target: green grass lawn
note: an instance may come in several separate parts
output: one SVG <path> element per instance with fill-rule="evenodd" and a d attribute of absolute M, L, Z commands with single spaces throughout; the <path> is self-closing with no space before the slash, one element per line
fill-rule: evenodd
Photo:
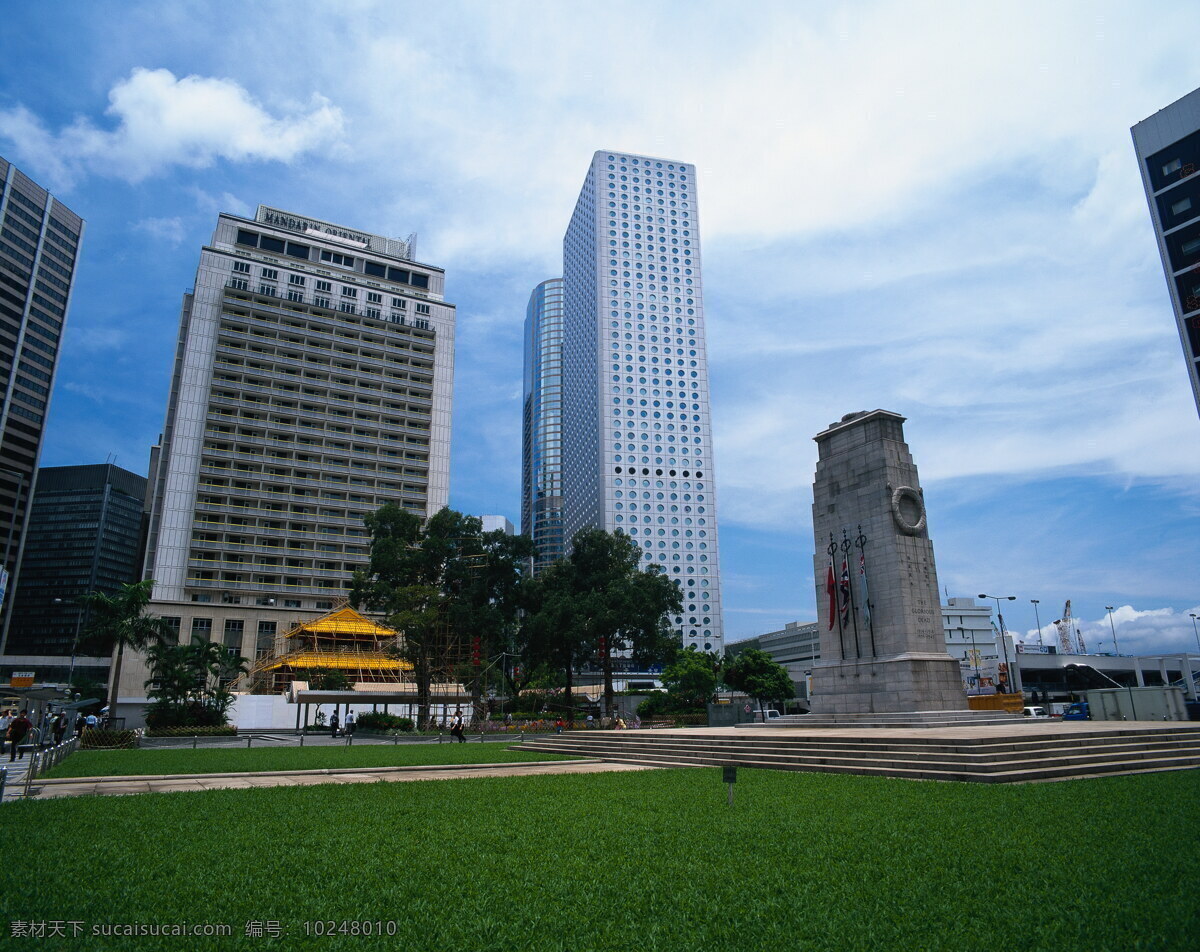
<path fill-rule="evenodd" d="M 570 759 L 559 755 L 508 750 L 507 745 L 499 743 L 381 745 L 184 749 L 142 749 L 76 752 L 42 776 L 54 778 L 209 773 L 426 765 L 496 763 Z"/>
<path fill-rule="evenodd" d="M 1015 787 L 741 770 L 732 809 L 716 769 L 222 791 L 9 803 L 0 810 L 0 888 L 9 921 L 78 921 L 86 934 L 75 940 L 8 940 L 8 947 L 169 949 L 382 947 L 409 950 L 685 950 L 689 952 L 825 950 L 1043 950 L 1051 952 L 1197 949 L 1198 941 L 1200 770 Z M 90 938 L 92 927 L 115 923 L 205 923 L 229 923 L 232 939 Z M 395 923 L 395 935 L 383 941 L 307 935 L 305 922 Z M 278 921 L 284 937 L 245 938 L 247 922 Z"/>

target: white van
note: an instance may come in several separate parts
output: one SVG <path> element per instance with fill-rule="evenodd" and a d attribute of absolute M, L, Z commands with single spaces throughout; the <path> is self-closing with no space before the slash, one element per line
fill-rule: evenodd
<path fill-rule="evenodd" d="M 1023 713 L 1025 717 L 1042 718 L 1047 718 L 1050 716 L 1042 706 L 1027 706 L 1023 708 Z"/>

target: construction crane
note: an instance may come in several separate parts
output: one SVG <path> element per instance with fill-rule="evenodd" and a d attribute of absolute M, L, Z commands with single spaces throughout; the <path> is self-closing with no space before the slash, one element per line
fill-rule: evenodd
<path fill-rule="evenodd" d="M 1065 604 L 1062 618 L 1054 622 L 1058 634 L 1060 651 L 1065 654 L 1074 653 L 1073 649 L 1071 603 L 1068 598 Z"/>
<path fill-rule="evenodd" d="M 1074 622 L 1072 616 L 1071 603 L 1069 598 L 1065 604 L 1062 618 L 1054 622 L 1058 634 L 1061 653 L 1069 653 L 1086 654 L 1086 646 L 1081 632 Z"/>

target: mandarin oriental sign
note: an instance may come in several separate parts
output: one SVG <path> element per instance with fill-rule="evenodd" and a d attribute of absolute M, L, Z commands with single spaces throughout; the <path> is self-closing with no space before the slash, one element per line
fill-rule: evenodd
<path fill-rule="evenodd" d="M 355 232 L 327 223 L 299 217 L 265 206 L 260 206 L 257 218 L 261 222 L 301 233 L 319 233 L 338 239 L 348 240 L 366 247 L 370 245 L 370 236 Z"/>

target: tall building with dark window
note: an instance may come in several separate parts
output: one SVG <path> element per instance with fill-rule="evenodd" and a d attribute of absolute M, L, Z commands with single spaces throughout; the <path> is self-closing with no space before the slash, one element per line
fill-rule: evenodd
<path fill-rule="evenodd" d="M 163 436 L 152 458 L 149 491 L 152 503 L 144 574 L 156 580 L 152 610 L 177 627 L 184 642 L 195 636 L 222 643 L 250 658 L 298 621 L 322 615 L 346 595 L 352 574 L 369 562 L 369 540 L 362 518 L 390 501 L 426 518 L 447 504 L 456 309 L 444 300 L 444 270 L 414 260 L 415 237 L 395 239 L 261 205 L 253 219 L 222 213 L 211 242 L 202 249 L 194 289 L 185 295 Z M 144 665 L 134 662 L 123 669 L 120 700 L 135 706 L 143 695 Z"/>
<path fill-rule="evenodd" d="M 1196 174 L 1200 167 L 1200 90 L 1196 90 L 1132 127 L 1132 134 L 1158 245 L 1194 397 L 1200 412 L 1200 175 Z"/>
<path fill-rule="evenodd" d="M 78 634 L 87 624 L 79 598 L 93 591 L 111 593 L 139 578 L 143 545 L 143 507 L 147 479 L 110 464 L 40 468 L 38 475 L 18 584 L 14 592 L 13 614 L 8 643 L 8 655 L 72 656 Z"/>
<path fill-rule="evenodd" d="M 564 239 L 563 436 L 564 531 L 568 539 L 585 525 L 626 532 L 642 548 L 642 562 L 658 564 L 679 585 L 683 596 L 683 614 L 674 617 L 685 646 L 723 652 L 719 553 L 695 167 L 689 163 L 612 151 L 595 152 Z"/>
<path fill-rule="evenodd" d="M 4 159 L 0 157 L 0 389 L 0 547 L 4 551 L 0 574 L 14 586 L 29 517 L 29 506 L 73 283 L 84 224 L 81 218 Z M 0 654 L 4 653 L 11 614 L 7 597 L 0 607 Z"/>
<path fill-rule="evenodd" d="M 562 400 L 563 290 L 562 279 L 554 278 L 541 283 L 533 290 L 527 308 L 525 323 L 523 409 L 522 533 L 531 537 L 536 547 L 533 569 L 535 573 L 565 554 L 562 508 L 562 443 L 563 409 Z"/>

